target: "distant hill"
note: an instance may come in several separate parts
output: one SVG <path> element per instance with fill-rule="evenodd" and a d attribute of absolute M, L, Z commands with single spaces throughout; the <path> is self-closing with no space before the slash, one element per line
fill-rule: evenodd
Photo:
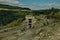
<path fill-rule="evenodd" d="M 36 15 L 45 14 L 56 13 L 60 11 L 60 9 L 56 8 L 51 8 L 51 9 L 39 10 L 32 10 L 33 14 Z"/>
<path fill-rule="evenodd" d="M 4 8 L 11 9 L 21 9 L 30 10 L 32 9 L 26 8 L 25 8 L 14 6 L 2 4 L 0 4 L 0 8 Z"/>

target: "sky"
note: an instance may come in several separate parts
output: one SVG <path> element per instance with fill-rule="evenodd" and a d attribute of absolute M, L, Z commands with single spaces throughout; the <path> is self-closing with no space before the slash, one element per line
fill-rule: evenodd
<path fill-rule="evenodd" d="M 29 8 L 33 10 L 38 10 L 45 9 L 49 9 L 53 7 L 55 8 L 59 8 L 60 10 L 60 0 L 0 0 L 0 4 L 5 4 L 14 6 L 25 7 Z"/>

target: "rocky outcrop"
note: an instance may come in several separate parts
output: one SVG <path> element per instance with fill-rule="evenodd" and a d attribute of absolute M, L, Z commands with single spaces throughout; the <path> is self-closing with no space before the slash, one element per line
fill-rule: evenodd
<path fill-rule="evenodd" d="M 33 28 L 29 28 L 29 29 L 26 28 L 26 24 L 24 20 L 23 24 L 22 22 L 21 25 L 7 32 L 2 32 L 0 33 L 0 37 L 1 39 L 0 40 L 59 40 L 60 38 L 60 21 L 59 21 L 55 19 L 50 19 L 52 18 L 47 19 L 47 15 L 38 15 L 40 16 L 35 16 L 36 20 L 37 19 L 36 23 L 35 23 Z"/>

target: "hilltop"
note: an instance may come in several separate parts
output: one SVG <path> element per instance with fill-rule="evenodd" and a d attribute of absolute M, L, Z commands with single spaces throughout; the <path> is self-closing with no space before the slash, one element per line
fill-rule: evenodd
<path fill-rule="evenodd" d="M 31 10 L 28 8 L 26 8 L 15 6 L 8 5 L 4 4 L 0 4 L 0 8 L 11 9 L 22 9 Z"/>

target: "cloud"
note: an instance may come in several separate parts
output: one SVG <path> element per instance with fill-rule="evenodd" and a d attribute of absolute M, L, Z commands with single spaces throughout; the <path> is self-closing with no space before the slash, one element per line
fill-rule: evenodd
<path fill-rule="evenodd" d="M 5 4 L 12 5 L 16 6 L 23 5 L 23 4 L 16 0 L 0 0 L 0 4 Z"/>
<path fill-rule="evenodd" d="M 59 8 L 60 8 L 60 3 L 56 2 L 50 3 L 44 3 L 42 4 L 32 3 L 32 5 L 25 4 L 20 2 L 21 1 L 15 0 L 0 0 L 0 4 L 6 4 L 16 6 L 23 7 L 27 7 L 33 10 L 34 8 L 34 10 L 43 9 L 48 9 L 52 7 Z"/>
<path fill-rule="evenodd" d="M 56 8 L 60 8 L 60 3 L 54 2 L 55 3 L 50 3 L 38 4 L 35 3 L 33 4 L 32 5 L 30 8 L 35 10 L 42 9 L 49 9 L 53 7 Z"/>
<path fill-rule="evenodd" d="M 55 2 L 57 3 L 53 2 L 55 3 L 50 3 L 38 4 L 34 3 L 31 5 L 23 5 L 20 7 L 27 7 L 33 10 L 37 10 L 46 9 L 51 9 L 52 7 L 56 8 L 60 8 L 60 3 Z"/>

